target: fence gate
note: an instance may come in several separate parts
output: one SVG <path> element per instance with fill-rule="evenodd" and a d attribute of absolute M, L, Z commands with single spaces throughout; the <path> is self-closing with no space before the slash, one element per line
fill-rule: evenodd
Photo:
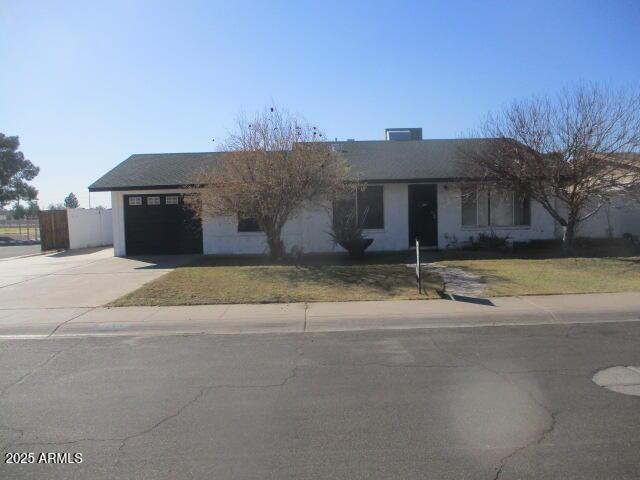
<path fill-rule="evenodd" d="M 67 214 L 67 210 L 48 210 L 39 212 L 39 219 L 41 242 L 41 251 L 56 249 L 69 249 L 69 234 Z"/>

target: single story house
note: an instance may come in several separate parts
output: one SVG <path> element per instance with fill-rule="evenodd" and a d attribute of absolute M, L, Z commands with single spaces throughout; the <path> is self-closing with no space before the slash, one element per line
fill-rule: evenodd
<path fill-rule="evenodd" d="M 459 246 L 481 233 L 507 236 L 514 241 L 558 238 L 562 230 L 540 204 L 527 198 L 520 198 L 512 192 L 490 192 L 474 189 L 460 182 L 459 153 L 463 142 L 475 142 L 470 139 L 422 140 L 421 129 L 387 129 L 386 140 L 334 142 L 334 146 L 367 184 L 367 189 L 357 195 L 357 208 L 367 208 L 365 235 L 374 239 L 369 251 L 402 251 L 414 247 L 417 236 L 422 247 L 445 249 Z M 265 236 L 252 221 L 241 221 L 235 216 L 194 218 L 181 207 L 184 186 L 193 182 L 193 174 L 204 166 L 214 166 L 222 153 L 176 153 L 132 155 L 90 186 L 89 191 L 110 191 L 112 196 L 114 249 L 116 256 L 175 253 L 235 254 L 260 254 L 267 251 Z M 308 205 L 286 224 L 282 237 L 288 250 L 295 246 L 307 253 L 342 251 L 331 239 L 331 210 L 322 205 Z M 625 233 L 640 235 L 640 210 L 634 206 L 622 204 L 609 207 L 585 223 L 585 233 L 590 236 L 620 236 Z"/>

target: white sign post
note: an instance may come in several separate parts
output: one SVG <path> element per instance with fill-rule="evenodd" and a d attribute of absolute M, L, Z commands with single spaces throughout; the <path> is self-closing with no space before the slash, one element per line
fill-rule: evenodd
<path fill-rule="evenodd" d="M 416 236 L 416 241 L 415 239 L 416 245 L 416 277 L 418 288 L 418 292 L 421 293 L 421 278 L 420 257 L 420 249 L 419 240 Z"/>

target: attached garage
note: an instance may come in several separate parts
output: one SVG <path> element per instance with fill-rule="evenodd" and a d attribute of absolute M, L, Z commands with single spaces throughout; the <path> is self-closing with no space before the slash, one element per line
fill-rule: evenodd
<path fill-rule="evenodd" d="M 146 194 L 124 195 L 124 230 L 127 255 L 168 254 L 200 254 L 203 250 L 201 221 L 188 210 L 183 207 L 184 196 L 176 193 L 170 194 L 154 194 Z"/>

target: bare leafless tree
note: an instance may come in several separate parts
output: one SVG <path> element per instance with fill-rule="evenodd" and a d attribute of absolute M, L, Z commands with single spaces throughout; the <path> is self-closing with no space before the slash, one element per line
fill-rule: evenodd
<path fill-rule="evenodd" d="M 616 196 L 638 192 L 640 187 L 640 170 L 635 153 L 640 148 L 640 94 L 630 90 L 617 90 L 595 85 L 566 89 L 556 97 L 537 97 L 523 101 L 516 101 L 498 113 L 490 114 L 473 136 L 484 138 L 479 142 L 465 142 L 462 152 L 464 174 L 500 188 L 515 190 L 538 201 L 545 209 L 564 229 L 563 242 L 565 253 L 570 254 L 573 250 L 576 228 L 579 224 L 594 215 L 609 201 Z"/>
<path fill-rule="evenodd" d="M 286 253 L 282 237 L 283 226 L 307 201 L 328 200 L 344 191 L 351 182 L 351 171 L 344 160 L 323 137 L 321 131 L 300 117 L 271 106 L 250 119 L 243 117 L 238 119 L 235 131 L 231 133 L 223 148 L 224 153 L 218 163 L 197 173 L 193 181 L 191 208 L 201 215 L 236 215 L 240 218 L 253 218 L 265 234 L 270 255 L 274 259 L 279 259 Z"/>

